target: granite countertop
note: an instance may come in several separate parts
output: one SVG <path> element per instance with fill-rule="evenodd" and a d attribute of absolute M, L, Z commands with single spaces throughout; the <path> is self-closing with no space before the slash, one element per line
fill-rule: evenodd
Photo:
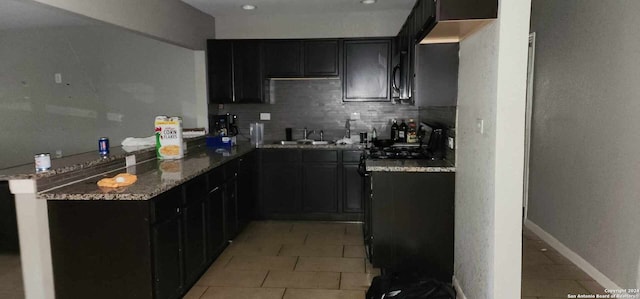
<path fill-rule="evenodd" d="M 366 148 L 365 144 L 355 143 L 356 144 L 344 145 L 331 144 L 323 145 L 297 144 L 291 145 L 284 145 L 277 143 L 265 143 L 265 144 L 258 146 L 258 148 L 269 149 L 315 149 L 338 150 L 361 150 Z"/>
<path fill-rule="evenodd" d="M 195 177 L 247 153 L 253 151 L 254 147 L 247 143 L 241 143 L 229 151 L 223 152 L 217 152 L 213 149 L 207 148 L 202 148 L 189 153 L 185 158 L 177 160 L 153 160 L 138 164 L 132 167 L 109 172 L 99 176 L 87 179 L 68 185 L 38 193 L 39 198 L 50 200 L 148 200 L 159 194 L 179 185 Z M 111 177 L 123 172 L 128 172 L 137 175 L 138 181 L 130 186 L 118 188 L 101 188 L 97 186 L 97 181 L 105 177 Z"/>
<path fill-rule="evenodd" d="M 30 163 L 9 168 L 0 169 L 0 181 L 19 179 L 37 179 L 52 177 L 58 175 L 89 168 L 119 160 L 131 155 L 136 155 L 137 161 L 143 161 L 155 157 L 155 147 L 133 147 L 126 150 L 120 146 L 115 146 L 110 148 L 110 152 L 108 156 L 104 157 L 99 155 L 98 150 L 94 151 L 66 156 L 62 158 L 51 158 L 51 170 L 40 172 L 35 172 L 35 163 Z M 204 142 L 204 137 L 196 137 L 194 138 L 184 138 L 189 145 L 191 143 Z"/>
<path fill-rule="evenodd" d="M 387 159 L 366 159 L 366 171 L 377 172 L 456 172 L 455 167 L 451 162 L 444 160 L 409 160 Z"/>

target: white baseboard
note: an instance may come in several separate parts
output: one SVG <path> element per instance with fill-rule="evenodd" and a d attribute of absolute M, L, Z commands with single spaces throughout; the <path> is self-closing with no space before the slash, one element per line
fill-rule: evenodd
<path fill-rule="evenodd" d="M 602 286 L 605 288 L 618 290 L 622 289 L 592 265 L 583 258 L 562 243 L 550 234 L 528 219 L 525 222 L 525 226 L 565 257 L 589 275 Z"/>
<path fill-rule="evenodd" d="M 456 277 L 454 275 L 452 281 L 453 286 L 456 291 L 457 295 L 456 294 L 457 299 L 467 299 L 467 298 L 461 288 L 459 283 Z"/>

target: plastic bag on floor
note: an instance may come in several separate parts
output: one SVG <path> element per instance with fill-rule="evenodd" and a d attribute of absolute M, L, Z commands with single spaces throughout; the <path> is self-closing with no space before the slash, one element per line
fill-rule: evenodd
<path fill-rule="evenodd" d="M 374 278 L 371 285 L 366 294 L 366 299 L 456 299 L 456 292 L 449 284 L 433 279 L 422 277 L 420 275 L 411 273 L 389 273 Z"/>

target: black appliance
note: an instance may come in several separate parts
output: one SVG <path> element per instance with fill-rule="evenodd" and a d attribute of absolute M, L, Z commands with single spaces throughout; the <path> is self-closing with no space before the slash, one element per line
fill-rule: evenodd
<path fill-rule="evenodd" d="M 400 53 L 393 58 L 394 67 L 392 73 L 392 79 L 393 97 L 400 100 L 407 100 L 411 99 L 411 83 L 409 74 L 410 70 L 410 59 L 408 51 L 400 51 Z"/>
<path fill-rule="evenodd" d="M 235 136 L 238 134 L 237 123 L 237 116 L 228 113 L 223 115 L 216 115 L 210 116 L 210 134 L 218 136 Z"/>

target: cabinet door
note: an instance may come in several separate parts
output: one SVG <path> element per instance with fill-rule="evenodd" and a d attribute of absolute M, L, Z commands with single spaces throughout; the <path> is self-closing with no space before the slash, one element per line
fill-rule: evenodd
<path fill-rule="evenodd" d="M 225 212 L 224 207 L 224 187 L 217 187 L 208 194 L 206 209 L 207 215 L 206 221 L 207 225 L 207 256 L 209 261 L 212 261 L 216 255 L 220 253 L 224 247 L 226 242 L 224 227 L 224 216 Z"/>
<path fill-rule="evenodd" d="M 269 78 L 286 77 L 302 77 L 304 72 L 302 63 L 303 52 L 302 41 L 294 40 L 296 41 L 270 41 L 264 43 L 264 65 L 265 77 Z"/>
<path fill-rule="evenodd" d="M 305 77 L 334 76 L 339 76 L 339 40 L 319 40 L 317 41 L 304 41 L 304 71 Z"/>
<path fill-rule="evenodd" d="M 207 40 L 207 65 L 208 77 L 209 99 L 209 103 L 231 103 L 233 100 L 233 79 L 232 72 L 233 50 L 232 41 L 222 40 Z"/>
<path fill-rule="evenodd" d="M 262 103 L 263 86 L 260 65 L 260 42 L 255 40 L 239 40 L 234 42 L 233 49 L 233 73 L 234 101 L 237 103 Z"/>
<path fill-rule="evenodd" d="M 261 200 L 261 206 L 265 213 L 294 213 L 300 211 L 299 198 L 299 193 L 300 171 L 297 163 L 288 163 L 276 164 L 268 163 L 262 165 L 261 184 L 262 193 Z"/>
<path fill-rule="evenodd" d="M 152 226 L 152 235 L 154 263 L 154 288 L 155 294 L 154 298 L 164 299 L 165 298 L 178 298 L 181 293 L 182 284 L 181 269 L 181 255 L 180 251 L 181 237 L 181 221 L 179 216 L 169 221 Z"/>
<path fill-rule="evenodd" d="M 313 163 L 305 163 L 303 166 L 303 181 L 302 206 L 304 212 L 317 213 L 338 213 L 338 194 L 337 190 L 338 182 L 338 166 L 334 163 L 321 164 Z"/>
<path fill-rule="evenodd" d="M 362 202 L 363 198 L 363 184 L 364 180 L 362 176 L 358 173 L 358 164 L 344 164 L 342 170 L 343 168 L 343 175 L 342 173 L 344 190 L 343 197 L 343 212 L 352 212 L 361 213 L 363 210 Z"/>
<path fill-rule="evenodd" d="M 237 193 L 238 228 L 240 232 L 254 217 L 256 193 L 256 182 L 254 174 L 255 164 L 255 152 L 239 158 L 238 160 L 239 172 L 238 170 Z"/>
<path fill-rule="evenodd" d="M 354 101 L 390 101 L 391 92 L 390 89 L 390 75 L 391 61 L 390 57 L 391 49 L 391 39 L 378 39 L 376 40 L 348 40 L 344 42 L 344 55 L 345 59 L 343 87 L 343 101 L 349 102 Z"/>
<path fill-rule="evenodd" d="M 205 202 L 203 199 L 184 208 L 183 212 L 184 226 L 184 245 L 185 277 L 185 285 L 191 285 L 196 281 L 200 273 L 206 265 L 207 261 L 205 243 L 206 245 L 205 226 Z"/>
<path fill-rule="evenodd" d="M 224 206 L 225 214 L 225 239 L 230 240 L 234 239 L 238 232 L 237 200 L 237 178 L 233 178 L 229 180 L 225 186 L 225 208 Z"/>

